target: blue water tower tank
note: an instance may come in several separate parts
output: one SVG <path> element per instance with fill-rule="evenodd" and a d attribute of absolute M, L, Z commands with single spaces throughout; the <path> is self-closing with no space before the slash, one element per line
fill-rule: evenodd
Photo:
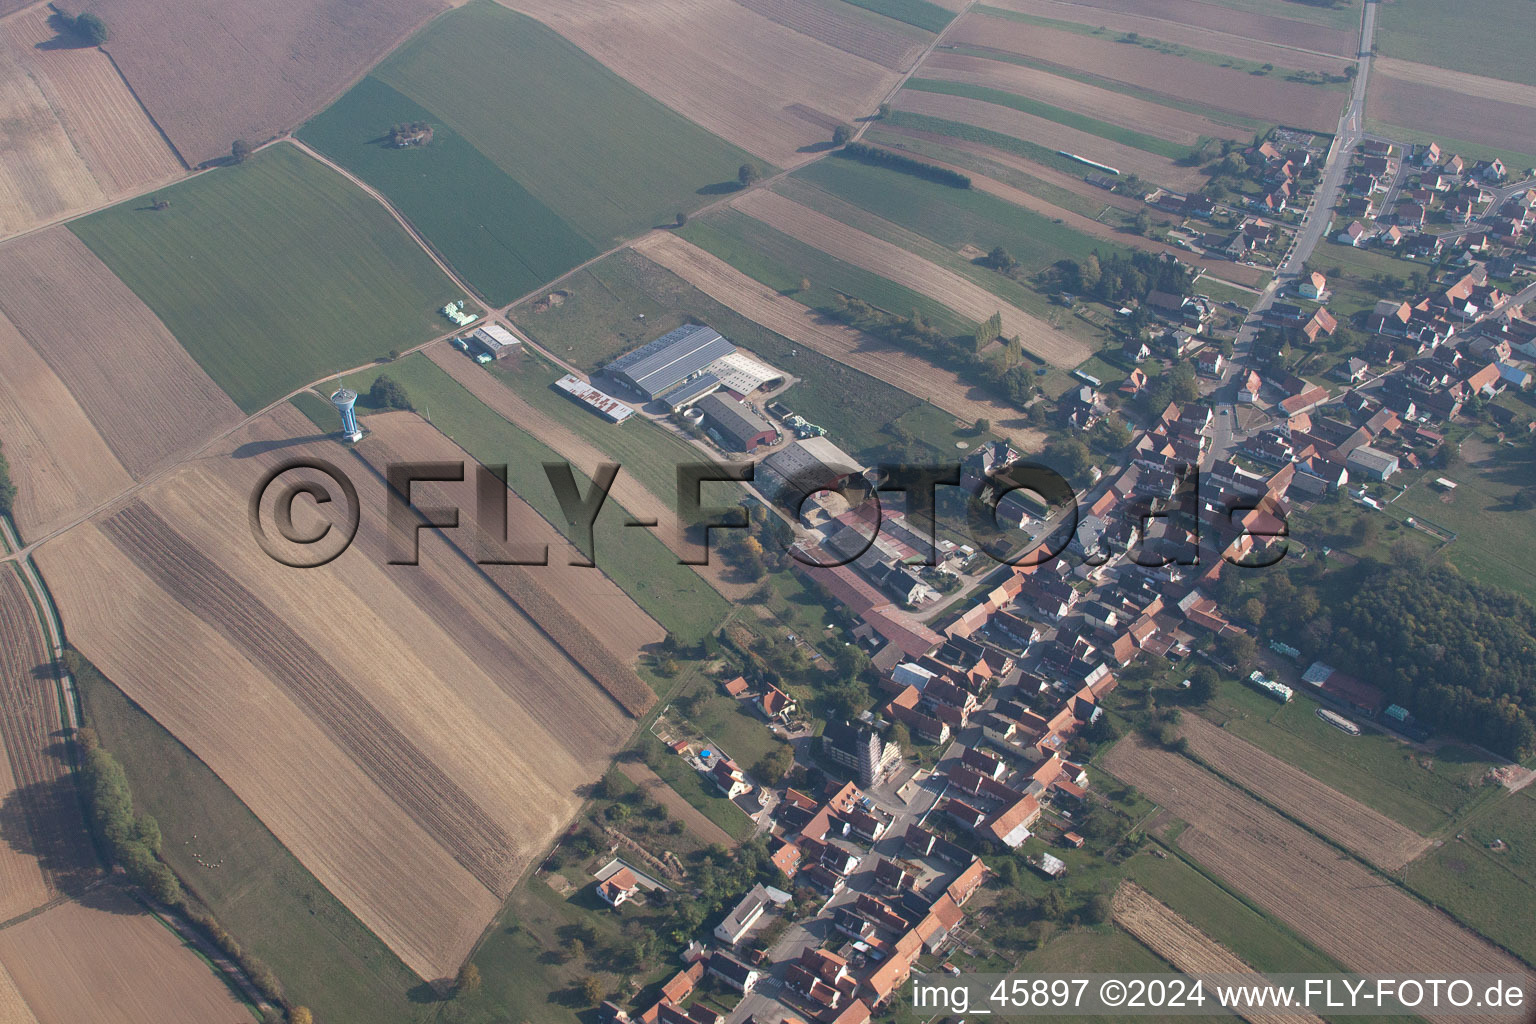
<path fill-rule="evenodd" d="M 363 436 L 357 420 L 354 407 L 358 396 L 354 390 L 343 387 L 332 394 L 330 400 L 337 409 L 341 417 L 344 438 L 349 441 L 358 441 Z"/>

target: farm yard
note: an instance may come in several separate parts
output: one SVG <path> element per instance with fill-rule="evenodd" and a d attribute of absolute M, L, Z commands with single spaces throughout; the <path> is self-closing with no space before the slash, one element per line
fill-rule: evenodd
<path fill-rule="evenodd" d="M 380 205 L 326 167 L 289 145 L 276 145 L 252 157 L 247 163 L 194 177 L 162 193 L 172 206 L 152 212 L 133 200 L 69 224 L 71 229 L 147 306 L 240 408 L 251 414 L 310 381 L 427 340 L 446 326 L 437 309 L 461 296 L 432 261 Z"/>
<path fill-rule="evenodd" d="M 1172 98 L 1274 123 L 1321 131 L 1333 131 L 1346 97 L 1337 89 L 1289 81 L 1277 75 L 1256 74 L 1234 67 L 1228 68 L 1088 34 L 1050 28 L 972 10 L 961 18 L 946 38 L 946 43 L 979 48 L 984 52 L 1021 57 L 1045 69 L 1086 72 L 1143 89 L 1150 99 Z"/>
<path fill-rule="evenodd" d="M 124 469 L 135 478 L 201 444 L 239 419 L 239 410 L 199 366 L 146 305 L 66 228 L 57 227 L 0 245 L 0 310 L 66 387 Z M 58 316 L 58 296 L 66 291 L 72 296 L 69 318 Z M 111 345 L 92 345 L 89 340 L 111 338 Z"/>
<path fill-rule="evenodd" d="M 770 20 L 858 57 L 864 58 L 894 71 L 903 71 L 910 67 L 922 50 L 930 34 L 916 27 L 878 13 L 835 0 L 736 0 L 742 5 Z"/>
<path fill-rule="evenodd" d="M 1269 754 L 1196 715 L 1188 715 L 1180 723 L 1181 734 L 1189 740 L 1191 751 L 1209 766 L 1233 782 L 1380 867 L 1397 870 L 1428 849 L 1431 843 L 1393 820 L 1320 783 L 1295 766 Z"/>
<path fill-rule="evenodd" d="M 613 657 L 567 630 L 568 623 L 511 600 L 442 540 L 424 536 L 421 572 L 397 573 L 384 564 L 382 488 L 360 488 L 368 500 L 358 548 L 323 570 L 285 571 L 240 537 L 244 499 L 254 479 L 276 457 L 261 452 L 303 453 L 281 443 L 312 432 L 297 412 L 283 407 L 232 439 L 230 450 L 251 455 L 186 467 L 110 519 L 72 531 L 40 554 L 74 640 L 116 683 L 215 770 L 310 871 L 424 979 L 451 974 L 529 860 L 576 809 L 575 786 L 594 777 L 627 737 L 629 717 L 614 696 Z M 454 449 L 425 426 L 423 436 L 375 446 L 380 457 L 441 455 Z M 97 564 L 121 584 L 110 596 L 88 583 Z M 454 595 L 463 625 L 439 623 L 443 595 Z M 295 766 L 326 785 L 295 787 L 286 774 Z M 538 772 L 511 770 L 537 749 Z M 202 693 L 215 677 L 221 697 L 214 707 Z M 488 659 L 474 638 L 504 653 Z M 181 637 L 186 646 L 167 647 L 166 636 Z M 632 696 L 637 711 L 652 698 Z"/>
<path fill-rule="evenodd" d="M 1155 747 L 1133 734 L 1120 741 L 1102 761 L 1103 767 L 1123 780 L 1132 780 L 1141 792 L 1190 824 L 1177 838 L 1178 846 L 1211 872 L 1351 970 L 1366 974 L 1417 970 L 1525 974 L 1520 962 L 1384 879 L 1284 819 L 1184 757 Z"/>
<path fill-rule="evenodd" d="M 112 36 L 105 49 L 186 163 L 192 167 L 228 156 L 235 139 L 262 142 L 299 125 L 424 22 L 449 6 L 442 0 L 382 0 L 364 5 L 340 5 L 322 0 L 256 0 L 229 11 L 188 0 L 94 0 L 87 7 L 111 26 Z"/>
<path fill-rule="evenodd" d="M 207 963 L 180 942 L 174 933 L 127 896 L 108 888 L 93 893 L 88 902 L 68 902 L 0 931 L 0 1008 L 6 1007 L 6 975 L 31 1016 L 3 1017 L 7 1024 L 132 1024 L 200 1024 L 247 1019 L 251 1013 Z"/>
<path fill-rule="evenodd" d="M 950 373 L 908 353 L 885 346 L 855 330 L 822 322 L 813 312 L 749 278 L 720 259 L 671 235 L 643 238 L 634 248 L 712 297 L 772 331 L 966 420 L 991 419 L 994 429 L 1032 450 L 1040 445 L 1040 433 L 1025 426 L 1019 411 L 979 392 Z"/>
<path fill-rule="evenodd" d="M 673 0 L 643 5 L 590 2 L 574 4 L 561 0 L 508 0 L 507 5 L 542 21 L 634 85 L 702 127 L 779 168 L 796 165 L 827 141 L 836 125 L 870 115 L 899 77 L 891 69 L 800 34 L 731 0 Z"/>
<path fill-rule="evenodd" d="M 1113 920 L 1133 936 L 1180 971 L 1189 974 L 1250 974 L 1255 970 L 1133 882 L 1122 882 L 1113 896 Z M 1316 1015 L 1268 1012 L 1248 1009 L 1239 1014 L 1251 1024 L 1322 1022 Z"/>
<path fill-rule="evenodd" d="M 184 173 L 183 165 L 157 131 L 109 59 L 96 49 L 49 46 L 58 34 L 50 21 L 51 9 L 45 4 L 7 18 L 0 26 L 0 122 L 6 125 L 6 147 L 0 162 L 0 238 L 170 181 Z"/>
<path fill-rule="evenodd" d="M 300 132 L 299 136 L 380 189 L 495 304 L 505 304 L 596 254 L 600 249 L 704 203 L 714 187 L 735 182 L 738 167 L 752 156 L 702 129 L 629 84 L 543 24 L 485 0 L 479 0 L 438 20 Z M 434 136 L 427 145 L 400 149 L 384 144 L 392 124 L 432 123 Z"/>

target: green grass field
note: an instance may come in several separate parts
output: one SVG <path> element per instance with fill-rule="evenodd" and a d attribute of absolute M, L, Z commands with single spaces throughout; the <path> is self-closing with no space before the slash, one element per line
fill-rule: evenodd
<path fill-rule="evenodd" d="M 410 149 L 391 148 L 386 141 L 391 124 L 437 121 L 434 115 L 375 77 L 369 76 L 301 130 L 298 137 L 378 189 L 454 267 L 458 274 L 494 304 L 505 304 L 595 255 L 597 250 L 570 225 L 451 128 L 436 124 L 431 145 Z"/>
<path fill-rule="evenodd" d="M 140 809 L 153 815 L 162 829 L 164 859 L 246 950 L 273 968 L 294 1004 L 309 1005 L 319 1019 L 336 1024 L 426 1021 L 431 1010 L 420 1002 L 422 982 L 303 867 L 208 767 L 112 684 L 92 670 L 77 676 L 87 724 L 99 732 L 103 745 L 122 762 Z"/>
<path fill-rule="evenodd" d="M 387 373 L 407 389 L 416 408 L 428 414 L 433 425 L 484 464 L 509 464 L 508 486 L 559 529 L 566 524 L 541 466 L 544 461 L 562 461 L 554 451 L 480 402 L 426 357 L 418 354 L 388 366 Z M 695 571 L 681 564 L 659 539 L 642 530 L 628 529 L 623 525 L 630 517 L 615 501 L 604 504 L 595 526 L 596 563 L 647 612 L 685 644 L 692 644 L 719 625 L 728 611 L 725 601 Z M 369 370 L 348 378 L 346 383 L 363 394 L 382 371 Z M 577 482 L 584 494 L 591 482 L 577 471 Z"/>
<path fill-rule="evenodd" d="M 727 208 L 689 222 L 681 233 L 688 241 L 710 252 L 761 283 L 814 309 L 833 308 L 839 293 L 860 299 L 893 315 L 904 316 L 917 309 L 935 327 L 951 336 L 974 333 L 976 325 L 934 299 L 869 271 L 844 262 L 737 211 Z M 802 292 L 800 279 L 809 279 L 810 287 Z"/>
<path fill-rule="evenodd" d="M 156 194 L 173 205 L 154 212 L 135 199 L 71 223 L 68 227 L 136 293 L 241 408 L 252 413 L 305 383 L 428 340 L 449 325 L 436 314 L 444 303 L 462 297 L 434 263 L 380 205 L 331 170 L 288 145 L 274 145 L 240 165 L 199 175 Z"/>
<path fill-rule="evenodd" d="M 1268 752 L 1303 769 L 1319 781 L 1362 802 L 1425 836 L 1433 836 L 1495 793 L 1480 782 L 1491 763 L 1471 750 L 1447 743 L 1430 755 L 1416 755 L 1412 748 L 1390 736 L 1370 730 L 1352 738 L 1315 717 L 1315 702 L 1300 696 L 1284 706 L 1235 681 L 1223 680 L 1213 701 L 1199 713 Z M 1293 673 L 1281 680 L 1293 686 L 1299 685 Z"/>
<path fill-rule="evenodd" d="M 1461 838 L 1450 840 L 1410 865 L 1405 872 L 1409 883 L 1430 899 L 1442 905 L 1481 932 L 1530 961 L 1536 961 L 1536 915 L 1514 912 L 1514 908 L 1536 906 L 1536 788 L 1528 787 L 1521 792 L 1490 803 L 1459 828 Z M 1496 840 L 1501 840 L 1506 848 L 1496 850 L 1489 847 Z"/>
<path fill-rule="evenodd" d="M 1526 0 L 1462 0 L 1451 6 L 1436 0 L 1397 0 L 1380 8 L 1376 40 L 1378 52 L 1386 55 L 1536 86 L 1536 65 L 1531 61 L 1530 41 L 1536 34 L 1536 6 Z"/>
<path fill-rule="evenodd" d="M 738 166 L 754 158 L 697 126 L 612 73 L 567 40 L 536 21 L 489 2 L 475 2 L 443 16 L 378 67 L 373 74 L 444 123 L 597 246 L 632 235 L 708 200 L 712 184 L 735 183 Z M 462 216 L 479 217 L 470 208 Z"/>
<path fill-rule="evenodd" d="M 795 345 L 710 298 L 675 275 L 631 250 L 613 255 L 573 276 L 563 287 L 567 294 L 561 304 L 535 313 L 529 304 L 515 310 L 516 323 L 544 348 L 591 369 L 689 320 L 706 323 L 745 349 L 801 380 L 781 396 L 786 406 L 827 428 L 833 441 L 854 455 L 889 443 L 880 428 L 923 406 L 917 398 L 805 347 Z"/>
<path fill-rule="evenodd" d="M 1006 91 L 960 82 L 912 78 L 904 87 L 912 90 L 960 96 L 1007 107 L 1175 161 L 1189 153 L 1188 148 L 1162 138 L 1119 126 Z"/>
<path fill-rule="evenodd" d="M 927 0 L 843 0 L 849 4 L 934 33 L 939 32 L 956 16 L 954 12 Z"/>

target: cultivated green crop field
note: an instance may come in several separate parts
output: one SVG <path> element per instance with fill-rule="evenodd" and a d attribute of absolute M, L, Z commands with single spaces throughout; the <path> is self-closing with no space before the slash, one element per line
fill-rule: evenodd
<path fill-rule="evenodd" d="M 569 531 L 541 464 L 563 461 L 555 451 L 484 405 L 427 358 L 417 353 L 382 370 L 369 370 L 347 378 L 347 384 L 364 394 L 382 371 L 404 386 L 416 408 L 428 414 L 433 425 L 484 464 L 508 464 L 508 483 L 511 489 L 564 534 Z M 722 622 L 729 608 L 719 594 L 648 531 L 625 528 L 629 515 L 614 500 L 604 504 L 594 527 L 597 566 L 614 580 L 636 603 L 685 644 L 695 643 Z M 585 494 L 591 481 L 576 471 L 577 484 Z"/>
<path fill-rule="evenodd" d="M 463 296 L 383 207 L 332 171 L 289 145 L 274 145 L 238 166 L 207 172 L 156 194 L 172 203 L 169 209 L 151 212 L 135 199 L 71 223 L 70 228 L 145 302 L 240 408 L 252 413 L 310 381 L 424 342 L 448 326 L 436 312 L 445 303 Z"/>
<path fill-rule="evenodd" d="M 1376 42 L 1379 53 L 1445 68 L 1536 85 L 1536 65 L 1531 58 L 1531 40 L 1536 37 L 1536 6 L 1528 0 L 1459 0 L 1451 5 L 1439 0 L 1396 0 L 1379 8 Z"/>
<path fill-rule="evenodd" d="M 300 138 L 380 191 L 452 265 L 460 276 L 495 305 L 505 304 L 597 254 L 591 243 L 471 144 L 428 111 L 372 75 L 361 82 L 299 132 Z M 386 142 L 391 125 L 416 122 L 434 123 L 433 141 L 427 147 L 392 149 Z"/>
<path fill-rule="evenodd" d="M 1007 107 L 1172 160 L 1187 156 L 1189 148 L 1159 137 L 1136 131 L 1009 92 L 968 83 L 943 80 L 911 79 L 904 87 L 912 90 L 960 96 Z"/>
<path fill-rule="evenodd" d="M 955 17 L 955 13 L 928 0 L 844 0 L 852 5 L 934 33 L 939 32 Z"/>
<path fill-rule="evenodd" d="M 154 720 L 93 669 L 77 676 L 87 723 L 125 767 L 139 809 L 156 817 L 164 836 L 162 857 L 246 950 L 269 965 L 282 980 L 289 999 L 310 1007 L 319 1019 L 337 1024 L 377 1024 L 381 1021 L 408 1022 L 426 1020 L 430 1010 L 411 998 L 422 982 L 303 867 L 208 767 Z"/>
<path fill-rule="evenodd" d="M 595 245 L 630 236 L 709 199 L 708 186 L 735 181 L 738 166 L 752 158 L 641 92 L 553 31 L 534 20 L 489 2 L 476 2 L 445 15 L 374 70 L 374 76 L 432 113 L 434 121 L 446 124 Z M 464 218 L 479 216 L 466 208 Z"/>
<path fill-rule="evenodd" d="M 829 255 L 738 211 L 727 209 L 690 221 L 680 233 L 689 241 L 721 258 L 747 275 L 813 309 L 834 307 L 838 293 L 855 297 L 889 313 L 903 317 L 917 309 L 934 326 L 950 336 L 973 333 L 976 325 L 928 296 Z M 800 279 L 809 279 L 810 287 L 802 292 Z"/>

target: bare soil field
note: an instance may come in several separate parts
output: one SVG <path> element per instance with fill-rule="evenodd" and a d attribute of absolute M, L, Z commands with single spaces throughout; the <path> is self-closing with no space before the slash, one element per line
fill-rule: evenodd
<path fill-rule="evenodd" d="M 166 928 L 125 895 L 105 887 L 88 894 L 85 902 L 69 902 L 0 932 L 0 961 L 39 1024 L 229 1024 L 248 1018 L 250 1011 L 234 997 L 221 978 Z"/>
<path fill-rule="evenodd" d="M 1428 849 L 1431 842 L 1376 811 L 1319 782 L 1300 769 L 1260 749 L 1199 716 L 1187 714 L 1180 724 L 1181 733 L 1190 741 L 1192 751 L 1226 777 L 1380 867 L 1391 869 L 1402 867 Z"/>
<path fill-rule="evenodd" d="M 1123 881 L 1115 892 L 1112 905 L 1114 921 L 1144 945 L 1182 972 L 1193 974 L 1253 974 L 1253 968 L 1133 882 Z M 1250 1010 L 1239 1015 L 1253 1024 L 1320 1024 L 1322 1019 L 1307 1013 L 1290 1014 Z"/>
<path fill-rule="evenodd" d="M 37 859 L 32 853 L 31 833 L 12 770 L 10 752 L 0 735 L 0 921 L 6 921 L 36 908 L 51 899 L 53 894 Z M 5 980 L 0 969 L 0 1024 L 7 1024 L 4 993 Z M 5 637 L 5 644 L 15 643 L 11 637 Z"/>
<path fill-rule="evenodd" d="M 4 125 L 5 147 L 0 156 L 0 237 L 12 235 L 48 221 L 104 203 L 108 199 L 61 124 L 38 85 L 7 48 L 0 48 L 0 125 Z"/>
<path fill-rule="evenodd" d="M 188 0 L 92 0 L 84 8 L 99 15 L 112 27 L 112 38 L 104 47 L 188 166 L 226 156 L 235 139 L 262 141 L 294 127 L 328 103 L 430 17 L 449 6 L 441 0 L 376 0 L 365 5 L 335 0 L 258 0 L 229 7 Z"/>
<path fill-rule="evenodd" d="M 996 6 L 1036 16 L 1074 22 L 1093 28 L 1105 28 L 1117 34 L 1131 32 L 1145 37 L 1261 63 L 1271 63 L 1281 67 L 1337 74 L 1350 62 L 1356 39 L 1354 33 L 1342 33 L 1325 27 L 1237 11 L 1227 7 L 1202 2 L 1140 5 L 1136 13 L 1073 0 L 999 0 Z M 1267 36 L 1304 36 L 1313 34 L 1331 46 L 1316 48 L 1294 43 L 1268 41 Z M 1229 15 L 1236 15 L 1230 25 L 1243 31 L 1237 32 L 1215 26 L 1228 22 Z M 1195 19 L 1181 22 L 1180 17 Z"/>
<path fill-rule="evenodd" d="M 47 895 L 33 907 L 59 893 L 76 890 L 96 874 L 96 861 L 86 832 L 64 741 L 50 654 L 40 630 L 31 601 L 17 573 L 9 565 L 0 572 L 0 733 L 12 786 L 0 808 L 0 822 L 5 826 L 0 842 L 6 860 L 28 856 L 36 862 Z M 17 867 L 6 874 L 31 875 Z"/>
<path fill-rule="evenodd" d="M 648 796 L 664 806 L 671 815 L 679 820 L 704 843 L 718 843 L 730 850 L 738 844 L 735 838 L 705 816 L 672 788 L 648 766 L 642 763 L 626 761 L 618 765 L 620 771 Z"/>
<path fill-rule="evenodd" d="M 1398 81 L 1439 87 L 1471 97 L 1536 108 L 1536 86 L 1513 82 L 1382 56 L 1372 60 L 1372 73 L 1385 75 Z M 1526 148 L 1536 147 L 1536 142 L 1530 142 Z"/>
<path fill-rule="evenodd" d="M 1104 38 L 1056 30 L 1000 18 L 987 17 L 973 12 L 962 17 L 946 37 L 947 42 L 981 47 L 1024 56 L 1136 86 L 1154 95 L 1165 95 L 1275 123 L 1326 132 L 1334 131 L 1346 98 L 1340 91 L 1286 81 L 1276 75 L 1260 76 L 1174 56 Z"/>
<path fill-rule="evenodd" d="M 804 149 L 830 140 L 828 125 L 870 115 L 899 77 L 891 69 L 814 40 L 730 0 L 660 0 L 642 5 L 620 0 L 502 0 L 509 6 L 549 25 L 631 83 L 717 135 L 777 166 L 790 167 L 808 158 Z"/>
<path fill-rule="evenodd" d="M 5 317 L 0 314 L 0 363 L 6 370 L 0 377 L 0 434 L 17 491 L 13 513 L 22 538 L 34 538 L 72 521 L 131 485 L 133 481 L 66 386 Z"/>
<path fill-rule="evenodd" d="M 1456 973 L 1494 973 L 1533 976 L 1519 961 L 1270 810 L 1182 756 L 1163 750 L 1132 734 L 1116 745 L 1102 762 L 1105 768 L 1190 824 L 1177 841 L 1195 859 L 1316 946 L 1352 970 L 1368 974 L 1416 972 L 1440 977 Z M 1470 1017 L 1491 1024 L 1501 1017 Z"/>
<path fill-rule="evenodd" d="M 0 309 L 55 372 L 128 472 L 137 478 L 166 461 L 200 445 L 242 418 L 239 409 L 199 366 L 146 305 L 66 228 L 61 225 L 0 246 Z M 60 295 L 69 295 L 67 314 L 61 316 Z"/>
<path fill-rule="evenodd" d="M 50 22 L 52 11 L 44 4 L 6 20 L 0 28 L 0 38 L 17 60 L 29 70 L 103 190 L 111 197 L 134 195 L 183 175 L 185 169 L 106 54 L 93 47 L 50 46 L 57 34 Z"/>
<path fill-rule="evenodd" d="M 1368 89 L 1368 116 L 1397 124 L 1409 125 L 1423 132 L 1522 153 L 1536 151 L 1536 106 L 1529 105 L 1529 97 L 1536 93 L 1536 87 L 1497 83 L 1504 88 L 1490 89 L 1477 84 L 1493 81 L 1466 75 L 1456 77 L 1454 88 L 1432 83 L 1432 76 L 1417 74 L 1415 79 L 1399 78 L 1389 71 L 1373 71 Z M 1464 83 L 1505 98 L 1495 98 L 1457 91 Z M 1467 78 L 1478 79 L 1470 84 L 1463 81 Z"/>
<path fill-rule="evenodd" d="M 1146 18 L 1171 23 L 1170 32 L 1176 29 L 1183 33 L 1210 32 L 1346 56 L 1354 55 L 1358 39 L 1355 33 L 1292 19 L 1249 12 L 1202 0 L 1136 0 L 1134 6 L 1138 14 Z M 1076 7 L 1078 12 L 1045 15 L 1093 26 L 1114 25 L 1105 19 L 1119 16 L 1127 5 L 1124 0 L 1072 0 L 1048 5 L 1063 11 Z M 1038 0 L 1002 0 L 997 5 L 1026 11 L 1019 3 L 1038 5 Z M 1204 46 L 1191 40 L 1191 45 L 1228 52 L 1218 48 Z M 1175 41 L 1184 41 L 1182 34 L 1166 37 Z"/>
<path fill-rule="evenodd" d="M 756 282 L 718 258 L 671 234 L 655 233 L 635 242 L 634 249 L 714 298 L 764 327 L 927 401 L 964 420 L 990 419 L 994 430 L 1014 440 L 1028 452 L 1040 449 L 1044 435 L 1028 426 L 1021 413 L 959 380 L 954 374 L 897 349 L 884 347 L 860 332 L 821 320 L 814 312 Z M 1078 345 L 1065 337 L 1058 342 L 1061 352 Z M 1071 366 L 1088 357 L 1086 351 Z"/>
<path fill-rule="evenodd" d="M 1197 168 L 1179 167 L 1172 160 L 1005 106 L 960 96 L 904 89 L 892 104 L 899 110 L 961 122 L 1008 135 L 1053 149 L 1075 153 L 1114 167 L 1123 173 L 1133 173 L 1149 181 L 1182 190 L 1197 188 L 1206 181 Z"/>
<path fill-rule="evenodd" d="M 594 446 L 523 399 L 447 345 L 436 345 L 426 351 L 429 358 L 492 410 L 545 443 L 590 478 L 600 463 L 614 461 L 613 457 Z M 593 621 L 625 621 L 624 617 L 612 618 L 591 607 L 586 578 L 593 570 L 568 566 L 567 553 L 572 550 L 565 538 L 523 501 L 513 498 L 518 510 L 509 513 L 510 528 L 528 536 L 550 537 L 551 565 L 538 571 L 573 577 L 568 583 L 551 583 L 550 591 L 570 596 L 573 612 L 589 617 Z M 681 556 L 676 544 L 676 498 L 654 494 L 636 476 L 620 471 L 610 497 L 635 517 L 654 519 L 658 524 L 655 535 Z M 728 600 L 745 601 L 756 585 L 731 579 L 732 571 L 715 559 L 709 565 L 692 567 Z M 646 643 L 659 641 L 665 633 L 647 615 L 644 620 L 653 627 L 631 652 Z M 632 600 L 614 585 L 615 593 L 634 608 Z"/>
<path fill-rule="evenodd" d="M 735 208 L 812 247 L 926 295 L 979 324 L 995 313 L 1002 313 L 1004 337 L 1019 336 L 1025 349 L 1045 356 L 1059 343 L 1058 333 L 1047 324 L 1012 305 L 973 282 L 901 248 L 764 188 L 747 193 L 732 204 Z"/>
<path fill-rule="evenodd" d="M 22 997 L 4 966 L 0 963 L 0 1024 L 38 1024 L 37 1019 Z"/>
<path fill-rule="evenodd" d="M 615 657 L 588 639 L 582 648 L 552 616 L 536 622 L 437 533 L 423 531 L 419 567 L 388 566 L 383 483 L 358 472 L 362 528 L 352 549 L 322 569 L 293 570 L 271 561 L 252 541 L 245 506 L 260 476 L 279 459 L 310 456 L 351 461 L 287 405 L 233 436 L 221 452 L 183 468 L 106 521 L 72 530 L 39 552 L 73 639 L 115 682 L 210 765 L 316 876 L 425 979 L 452 974 L 517 878 L 577 809 L 577 787 L 597 777 L 629 735 L 631 719 L 616 697 Z M 439 459 L 458 449 L 404 416 L 376 431 L 372 458 Z M 580 649 L 570 654 L 551 641 L 551 635 Z M 94 581 L 112 578 L 111 593 Z"/>
<path fill-rule="evenodd" d="M 922 77 L 969 83 L 1032 98 L 1068 110 L 1194 148 L 1201 136 L 1239 140 L 1246 143 L 1253 134 L 1248 129 L 1222 124 L 1205 117 L 1079 82 L 1026 66 L 938 50 L 924 63 L 918 74 Z"/>
<path fill-rule="evenodd" d="M 853 14 L 844 15 L 820 0 L 735 0 L 741 5 L 775 22 L 833 47 L 893 70 L 902 71 L 910 67 L 924 47 L 924 36 L 915 30 L 882 29 Z"/>

